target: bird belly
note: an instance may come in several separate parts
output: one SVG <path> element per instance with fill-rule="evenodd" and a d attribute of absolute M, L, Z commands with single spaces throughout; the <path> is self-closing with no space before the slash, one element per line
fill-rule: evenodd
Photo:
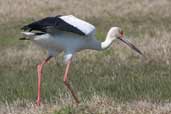
<path fill-rule="evenodd" d="M 90 48 L 92 43 L 94 40 L 90 38 L 85 38 L 78 35 L 62 34 L 52 35 L 47 34 L 39 36 L 38 36 L 34 38 L 33 42 L 34 42 L 42 47 L 47 48 L 45 49 L 50 49 L 64 51 L 74 52 L 79 51 L 86 49 L 89 49 Z"/>
<path fill-rule="evenodd" d="M 53 37 L 53 41 L 51 41 L 55 44 L 54 45 L 60 48 L 65 51 L 76 52 L 77 50 L 84 49 L 85 47 L 86 42 L 88 42 L 85 40 L 89 40 L 87 38 L 83 38 L 79 35 L 62 34 L 58 35 L 60 34 L 57 35 Z"/>

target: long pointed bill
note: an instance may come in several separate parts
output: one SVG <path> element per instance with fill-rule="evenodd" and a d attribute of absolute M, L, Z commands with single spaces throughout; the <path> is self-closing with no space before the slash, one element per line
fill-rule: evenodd
<path fill-rule="evenodd" d="M 126 44 L 132 49 L 141 55 L 143 55 L 143 53 L 134 45 L 128 40 L 125 38 L 118 38 L 119 40 Z"/>

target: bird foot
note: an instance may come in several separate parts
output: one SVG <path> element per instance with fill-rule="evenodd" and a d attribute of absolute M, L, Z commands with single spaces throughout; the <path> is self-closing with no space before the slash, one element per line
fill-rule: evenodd
<path fill-rule="evenodd" d="M 40 99 L 37 99 L 36 101 L 36 105 L 39 106 L 40 106 Z"/>

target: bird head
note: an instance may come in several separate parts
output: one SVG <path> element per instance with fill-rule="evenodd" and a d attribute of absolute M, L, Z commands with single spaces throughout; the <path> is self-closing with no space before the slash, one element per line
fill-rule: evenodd
<path fill-rule="evenodd" d="M 113 40 L 117 39 L 125 44 L 135 51 L 141 55 L 143 55 L 143 53 L 134 45 L 125 37 L 123 30 L 119 27 L 112 27 L 109 31 L 107 36 L 110 40 L 114 41 Z"/>
<path fill-rule="evenodd" d="M 109 30 L 108 34 L 108 38 L 112 40 L 114 40 L 118 38 L 123 37 L 123 30 L 122 32 L 121 28 L 117 27 L 113 27 Z"/>

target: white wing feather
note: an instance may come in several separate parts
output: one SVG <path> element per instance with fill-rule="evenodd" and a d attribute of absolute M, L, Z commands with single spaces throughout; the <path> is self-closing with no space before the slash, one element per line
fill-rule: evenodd
<path fill-rule="evenodd" d="M 93 33 L 94 34 L 96 30 L 95 26 L 87 22 L 76 17 L 72 15 L 69 15 L 65 16 L 58 17 L 60 18 L 69 24 L 75 27 L 87 35 L 87 36 L 92 34 Z"/>

